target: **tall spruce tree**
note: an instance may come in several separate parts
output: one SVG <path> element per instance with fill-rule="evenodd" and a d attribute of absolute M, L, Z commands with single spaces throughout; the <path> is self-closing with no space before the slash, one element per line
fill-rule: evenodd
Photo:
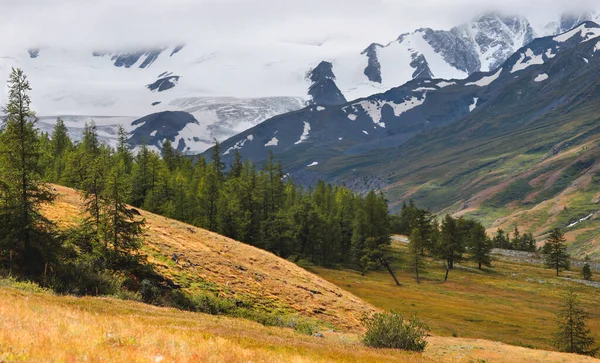
<path fill-rule="evenodd" d="M 444 280 L 446 282 L 450 271 L 454 268 L 454 263 L 461 260 L 465 247 L 463 242 L 461 239 L 461 232 L 456 219 L 447 214 L 442 223 L 437 250 L 439 256 L 446 261 L 446 272 Z"/>
<path fill-rule="evenodd" d="M 581 276 L 584 280 L 591 281 L 592 279 L 592 270 L 589 261 L 590 261 L 589 256 L 586 255 L 585 258 L 583 268 L 582 266 Z"/>
<path fill-rule="evenodd" d="M 5 111 L 7 117 L 4 131 L 0 136 L 0 177 L 5 198 L 3 215 L 7 216 L 2 225 L 3 231 L 1 248 L 4 256 L 15 260 L 29 273 L 36 273 L 42 271 L 53 251 L 51 247 L 52 240 L 47 234 L 51 227 L 50 223 L 40 214 L 40 208 L 43 203 L 52 202 L 54 195 L 49 186 L 42 179 L 43 168 L 40 162 L 39 136 L 35 128 L 36 119 L 35 114 L 30 107 L 31 101 L 28 94 L 31 89 L 29 82 L 22 70 L 13 68 L 8 82 L 9 90 L 8 100 Z"/>
<path fill-rule="evenodd" d="M 580 307 L 580 299 L 570 288 L 564 296 L 563 304 L 557 314 L 558 331 L 554 335 L 554 344 L 560 351 L 579 354 L 583 355 L 596 356 L 600 348 L 594 346 L 595 340 L 591 335 L 590 329 L 586 326 L 586 322 L 589 318 L 589 314 Z"/>
<path fill-rule="evenodd" d="M 568 270 L 570 266 L 569 256 L 566 251 L 566 240 L 560 229 L 555 229 L 550 235 L 545 244 L 542 251 L 545 257 L 545 262 L 548 267 L 556 270 L 556 275 L 559 276 L 559 272 L 563 270 Z"/>
<path fill-rule="evenodd" d="M 479 223 L 476 223 L 471 230 L 469 238 L 469 247 L 471 258 L 474 262 L 478 263 L 478 267 L 481 271 L 482 265 L 484 266 L 491 267 L 491 260 L 490 253 L 492 249 L 492 242 L 485 231 L 485 227 Z"/>
<path fill-rule="evenodd" d="M 124 177 L 125 169 L 123 162 L 120 162 L 113 166 L 108 174 L 104 196 L 105 204 L 102 212 L 103 218 L 103 231 L 104 243 L 110 267 L 115 270 L 126 269 L 130 266 L 131 262 L 137 260 L 137 251 L 141 247 L 144 222 L 143 220 L 136 219 L 134 212 L 126 206 L 126 200 L 131 193 L 130 188 Z"/>

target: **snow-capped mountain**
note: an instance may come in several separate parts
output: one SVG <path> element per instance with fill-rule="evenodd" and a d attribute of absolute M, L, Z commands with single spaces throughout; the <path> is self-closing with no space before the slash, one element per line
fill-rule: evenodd
<path fill-rule="evenodd" d="M 36 111 L 42 119 L 42 127 L 50 128 L 56 115 L 68 119 L 75 137 L 81 123 L 94 119 L 103 124 L 107 140 L 113 142 L 117 124 L 123 124 L 135 141 L 144 129 L 132 122 L 147 115 L 166 112 L 189 112 L 195 120 L 172 140 L 177 146 L 182 139 L 181 150 L 190 153 L 202 152 L 214 139 L 222 140 L 277 115 L 301 109 L 307 104 L 329 106 L 383 92 L 412 80 L 429 78 L 464 79 L 475 72 L 493 70 L 518 49 L 536 37 L 536 32 L 524 17 L 487 14 L 473 21 L 445 31 L 426 28 L 402 35 L 388 44 L 359 45 L 354 49 L 335 47 L 327 43 L 315 45 L 282 42 L 246 44 L 217 43 L 210 45 L 192 43 L 124 51 L 109 51 L 44 48 L 23 50 L 19 53 L 0 56 L 0 79 L 6 79 L 11 67 L 22 67 L 29 77 L 33 88 L 32 97 Z M 595 16 L 591 13 L 575 17 L 564 17 L 556 24 L 542 29 L 553 34 L 578 19 Z M 168 129 L 169 117 L 161 117 L 162 121 Z M 1 102 L 6 98 L 5 92 L 0 94 Z"/>
<path fill-rule="evenodd" d="M 311 106 L 299 111 L 275 117 L 222 143 L 224 161 L 229 161 L 231 149 L 238 149 L 244 157 L 260 162 L 266 159 L 271 151 L 278 155 L 286 169 L 295 179 L 310 183 L 313 175 L 351 178 L 354 171 L 349 165 L 358 164 L 365 168 L 371 167 L 377 160 L 376 154 L 368 154 L 374 150 L 393 150 L 412 140 L 414 136 L 476 115 L 482 120 L 488 115 L 508 114 L 526 124 L 534 118 L 539 118 L 559 106 L 569 105 L 571 95 L 579 90 L 561 89 L 561 82 L 583 76 L 588 70 L 593 77 L 600 64 L 600 26 L 592 22 L 586 22 L 575 28 L 559 35 L 536 39 L 516 52 L 499 67 L 489 72 L 477 72 L 464 79 L 416 79 L 386 92 L 336 106 L 321 107 Z M 528 112 L 514 113 L 518 107 L 526 107 Z M 551 90 L 557 92 L 556 98 L 545 95 Z M 506 104 L 513 105 L 509 111 Z M 211 157 L 208 150 L 204 156 Z M 543 88 L 550 83 L 552 88 Z"/>

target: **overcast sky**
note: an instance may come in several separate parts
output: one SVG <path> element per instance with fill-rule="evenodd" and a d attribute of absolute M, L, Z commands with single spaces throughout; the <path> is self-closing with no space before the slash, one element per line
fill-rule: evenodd
<path fill-rule="evenodd" d="M 396 38 L 399 34 L 421 27 L 445 29 L 487 11 L 499 10 L 528 16 L 537 22 L 547 21 L 561 12 L 591 9 L 598 0 L 0 0 L 0 48 L 45 46 L 80 47 L 99 49 L 109 49 L 179 42 L 226 42 L 283 41 L 306 43 L 319 43 L 329 40 L 370 43 L 375 41 L 385 43 Z"/>

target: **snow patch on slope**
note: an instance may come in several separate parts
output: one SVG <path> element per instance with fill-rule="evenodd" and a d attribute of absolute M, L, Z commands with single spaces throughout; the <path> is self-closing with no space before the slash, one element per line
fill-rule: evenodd
<path fill-rule="evenodd" d="M 472 112 L 477 106 L 479 98 L 475 97 L 473 100 L 473 102 L 469 107 L 470 112 Z"/>
<path fill-rule="evenodd" d="M 253 135 L 248 135 L 247 138 L 237 142 L 235 145 L 226 150 L 223 154 L 224 155 L 228 155 L 230 152 L 234 150 L 243 148 L 243 147 L 247 141 L 251 141 L 254 139 Z M 178 139 L 176 139 L 176 142 L 178 142 Z"/>
<path fill-rule="evenodd" d="M 308 122 L 304 121 L 304 126 L 302 135 L 301 135 L 299 140 L 296 143 L 295 141 L 295 145 L 297 145 L 306 141 L 309 137 L 309 135 L 311 128 L 310 124 Z"/>
<path fill-rule="evenodd" d="M 540 74 L 533 80 L 536 82 L 541 82 L 547 80 L 549 78 L 548 74 Z"/>
<path fill-rule="evenodd" d="M 273 137 L 270 141 L 265 144 L 265 147 L 276 146 L 278 145 L 279 140 L 275 137 Z"/>
<path fill-rule="evenodd" d="M 533 65 L 539 65 L 544 64 L 543 56 L 542 54 L 538 55 L 534 54 L 534 53 L 531 49 L 527 49 L 525 53 L 521 53 L 520 58 L 512 68 L 511 73 L 515 73 L 515 72 L 523 70 Z"/>
<path fill-rule="evenodd" d="M 567 32 L 554 37 L 553 40 L 557 42 L 565 42 L 572 38 L 578 34 L 586 41 L 594 38 L 600 35 L 600 28 L 588 28 L 585 23 Z"/>
<path fill-rule="evenodd" d="M 465 84 L 465 86 L 473 86 L 484 87 L 489 85 L 499 78 L 499 77 L 503 70 L 501 67 L 495 74 L 481 78 L 481 79 L 475 82 L 470 82 Z"/>
<path fill-rule="evenodd" d="M 380 127 L 385 128 L 385 123 L 381 122 L 382 116 L 381 110 L 385 105 L 389 105 L 393 110 L 395 116 L 397 117 L 406 112 L 418 106 L 422 105 L 425 101 L 425 94 L 420 99 L 417 97 L 413 97 L 399 104 L 394 102 L 388 101 L 362 101 L 354 105 L 356 106 L 360 106 L 369 116 L 376 125 Z"/>

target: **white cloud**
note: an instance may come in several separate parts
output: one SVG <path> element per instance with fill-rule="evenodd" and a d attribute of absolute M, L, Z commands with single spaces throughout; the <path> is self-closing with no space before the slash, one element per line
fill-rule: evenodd
<path fill-rule="evenodd" d="M 51 46 L 108 49 L 147 46 L 185 42 L 230 43 L 241 42 L 285 41 L 317 45 L 322 43 L 356 47 L 357 42 L 365 46 L 374 41 L 385 43 L 396 38 L 400 34 L 420 27 L 447 28 L 487 11 L 503 9 L 543 19 L 562 11 L 578 11 L 596 6 L 595 1 L 583 0 L 508 0 L 501 2 L 494 0 L 369 0 L 118 0 L 0 0 L 0 14 L 5 15 L 0 25 L 0 46 L 4 48 L 21 48 Z"/>

